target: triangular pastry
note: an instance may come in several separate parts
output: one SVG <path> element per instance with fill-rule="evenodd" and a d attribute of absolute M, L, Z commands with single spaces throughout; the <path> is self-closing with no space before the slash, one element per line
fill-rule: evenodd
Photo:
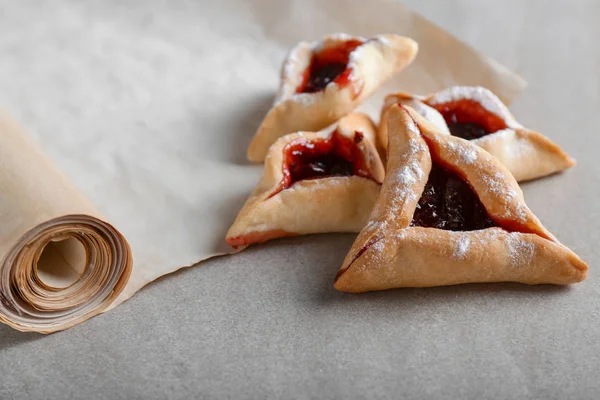
<path fill-rule="evenodd" d="M 569 284 L 582 281 L 586 277 L 587 266 L 578 256 L 557 241 L 526 206 L 520 188 L 510 173 L 498 160 L 482 149 L 465 140 L 444 134 L 409 107 L 393 106 L 388 110 L 389 155 L 387 172 L 378 202 L 374 207 L 368 223 L 356 239 L 335 280 L 335 288 L 348 292 L 360 292 L 401 287 L 425 287 L 477 282 L 515 281 L 530 284 Z"/>
<path fill-rule="evenodd" d="M 390 95 L 386 98 L 382 113 L 381 128 L 379 132 L 379 140 L 384 150 L 387 144 L 387 136 L 384 119 L 386 109 L 395 104 L 403 104 L 409 106 L 439 128 L 441 132 L 466 139 L 486 150 L 506 165 L 517 181 L 523 181 L 538 178 L 562 171 L 574 165 L 575 161 L 558 146 L 540 133 L 524 128 L 514 117 L 500 99 L 487 89 L 480 87 L 455 86 L 425 97 L 401 93 Z"/>
<path fill-rule="evenodd" d="M 227 243 L 235 248 L 241 247 L 279 237 L 313 233 L 336 232 L 358 232 L 365 224 L 371 210 L 377 199 L 384 176 L 384 168 L 374 144 L 376 128 L 368 116 L 355 112 L 343 118 L 337 123 L 319 132 L 303 132 L 287 135 L 279 139 L 270 149 L 265 161 L 264 174 L 251 196 L 246 202 L 226 236 Z"/>
<path fill-rule="evenodd" d="M 312 43 L 301 42 L 288 54 L 281 71 L 281 83 L 273 106 L 258 129 L 248 149 L 247 155 L 249 160 L 257 162 L 263 161 L 270 146 L 280 137 L 286 134 L 301 131 L 318 131 L 328 126 L 353 110 L 367 98 L 382 83 L 411 63 L 416 56 L 418 47 L 416 42 L 409 38 L 391 34 L 378 36 L 368 39 L 341 34 L 334 34 Z"/>

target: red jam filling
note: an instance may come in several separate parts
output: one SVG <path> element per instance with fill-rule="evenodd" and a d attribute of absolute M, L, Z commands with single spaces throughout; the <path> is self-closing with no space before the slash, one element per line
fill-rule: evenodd
<path fill-rule="evenodd" d="M 348 65 L 350 53 L 364 42 L 358 40 L 349 40 L 335 47 L 327 48 L 313 54 L 310 65 L 305 72 L 302 82 L 296 90 L 297 93 L 312 93 L 324 90 L 329 83 L 334 82 L 340 86 L 344 86 L 348 84 L 351 71 Z"/>
<path fill-rule="evenodd" d="M 329 139 L 301 140 L 289 144 L 284 148 L 283 167 L 283 178 L 278 187 L 272 196 L 289 187 L 298 181 L 338 176 L 358 176 L 373 179 L 361 149 L 356 145 L 364 139 L 362 133 L 355 132 L 354 140 L 348 138 L 335 131 Z"/>
<path fill-rule="evenodd" d="M 431 105 L 442 114 L 449 128 L 452 135 L 468 140 L 477 139 L 484 136 L 507 128 L 506 124 L 503 119 L 487 110 L 478 102 L 471 100 L 460 100 L 447 103 Z"/>
<path fill-rule="evenodd" d="M 455 231 L 472 231 L 498 226 L 495 222 L 491 219 L 478 197 L 468 183 L 452 171 L 441 166 L 433 163 L 429 177 L 415 211 L 411 226 L 427 227 Z"/>

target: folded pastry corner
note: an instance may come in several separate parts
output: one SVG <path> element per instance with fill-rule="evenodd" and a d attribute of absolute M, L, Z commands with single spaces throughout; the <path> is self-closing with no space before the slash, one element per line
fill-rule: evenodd
<path fill-rule="evenodd" d="M 437 128 L 440 133 L 450 135 L 450 131 L 443 117 L 435 108 L 431 107 L 424 102 L 424 97 L 403 92 L 399 92 L 386 96 L 381 112 L 379 129 L 377 133 L 378 143 L 381 147 L 384 154 L 387 150 L 388 145 L 387 118 L 387 112 L 391 106 L 398 105 L 398 104 L 412 108 Z"/>
<path fill-rule="evenodd" d="M 426 287 L 478 282 L 495 282 L 510 281 L 531 284 L 571 284 L 585 280 L 588 267 L 576 254 L 560 243 L 540 222 L 527 206 L 518 185 L 506 167 L 484 150 L 463 139 L 441 133 L 438 128 L 409 107 L 396 105 L 389 108 L 386 121 L 389 137 L 387 174 L 383 183 L 380 196 L 365 227 L 359 234 L 335 279 L 335 289 L 347 292 L 361 292 L 402 287 Z"/>
<path fill-rule="evenodd" d="M 376 200 L 384 177 L 384 168 L 374 144 L 376 128 L 368 116 L 354 112 L 341 119 L 338 123 L 318 132 L 300 132 L 284 136 L 272 145 L 265 160 L 264 174 L 254 191 L 241 210 L 226 236 L 227 243 L 233 247 L 238 248 L 279 237 L 313 233 L 336 232 L 358 232 L 363 227 Z"/>
<path fill-rule="evenodd" d="M 409 38 L 391 34 L 378 36 L 368 39 L 341 34 L 333 34 L 311 43 L 302 42 L 292 49 L 282 66 L 280 87 L 273 106 L 258 129 L 248 149 L 247 156 L 250 161 L 260 162 L 264 160 L 270 146 L 280 137 L 286 134 L 301 131 L 318 131 L 328 126 L 353 110 L 367 98 L 378 86 L 411 63 L 414 59 L 418 50 L 417 43 Z"/>
<path fill-rule="evenodd" d="M 515 118 L 501 100 L 490 91 L 482 87 L 454 86 L 428 96 L 416 96 L 405 93 L 392 94 L 386 98 L 382 112 L 382 122 L 385 117 L 385 111 L 394 104 L 408 105 L 429 121 L 438 127 L 440 131 L 471 141 L 496 157 L 508 168 L 518 182 L 542 177 L 565 170 L 575 165 L 575 161 L 557 145 L 540 133 L 524 128 Z M 387 141 L 386 125 L 382 123 L 378 134 L 381 145 L 385 148 Z"/>

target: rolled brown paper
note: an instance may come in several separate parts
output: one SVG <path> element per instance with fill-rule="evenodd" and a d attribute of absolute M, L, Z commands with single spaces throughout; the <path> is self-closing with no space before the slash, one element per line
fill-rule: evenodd
<path fill-rule="evenodd" d="M 0 260 L 0 321 L 18 330 L 50 333 L 68 328 L 102 312 L 122 291 L 129 278 L 132 268 L 132 257 L 128 243 L 118 230 L 108 223 L 72 183 L 44 156 L 35 143 L 18 125 L 4 114 L 0 112 Z"/>

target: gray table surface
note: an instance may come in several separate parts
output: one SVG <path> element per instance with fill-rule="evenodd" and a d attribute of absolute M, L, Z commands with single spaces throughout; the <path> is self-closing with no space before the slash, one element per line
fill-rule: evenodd
<path fill-rule="evenodd" d="M 599 172 L 600 92 L 600 4 L 597 0 L 549 1 L 413 0 L 405 2 L 412 8 L 523 75 L 530 83 L 529 89 L 514 105 L 514 112 L 522 123 L 544 132 L 577 158 L 579 166 L 565 174 L 524 185 L 527 202 L 549 229 L 590 263 L 589 280 L 572 288 L 507 284 L 471 285 L 444 288 L 399 290 L 355 296 L 334 291 L 330 283 L 353 239 L 353 235 L 323 235 L 281 240 L 248 249 L 239 255 L 214 259 L 155 282 L 117 309 L 67 331 L 49 336 L 23 334 L 0 325 L 0 399 L 21 398 L 343 398 L 591 398 L 598 398 L 600 387 L 597 370 L 600 365 L 598 259 Z"/>

